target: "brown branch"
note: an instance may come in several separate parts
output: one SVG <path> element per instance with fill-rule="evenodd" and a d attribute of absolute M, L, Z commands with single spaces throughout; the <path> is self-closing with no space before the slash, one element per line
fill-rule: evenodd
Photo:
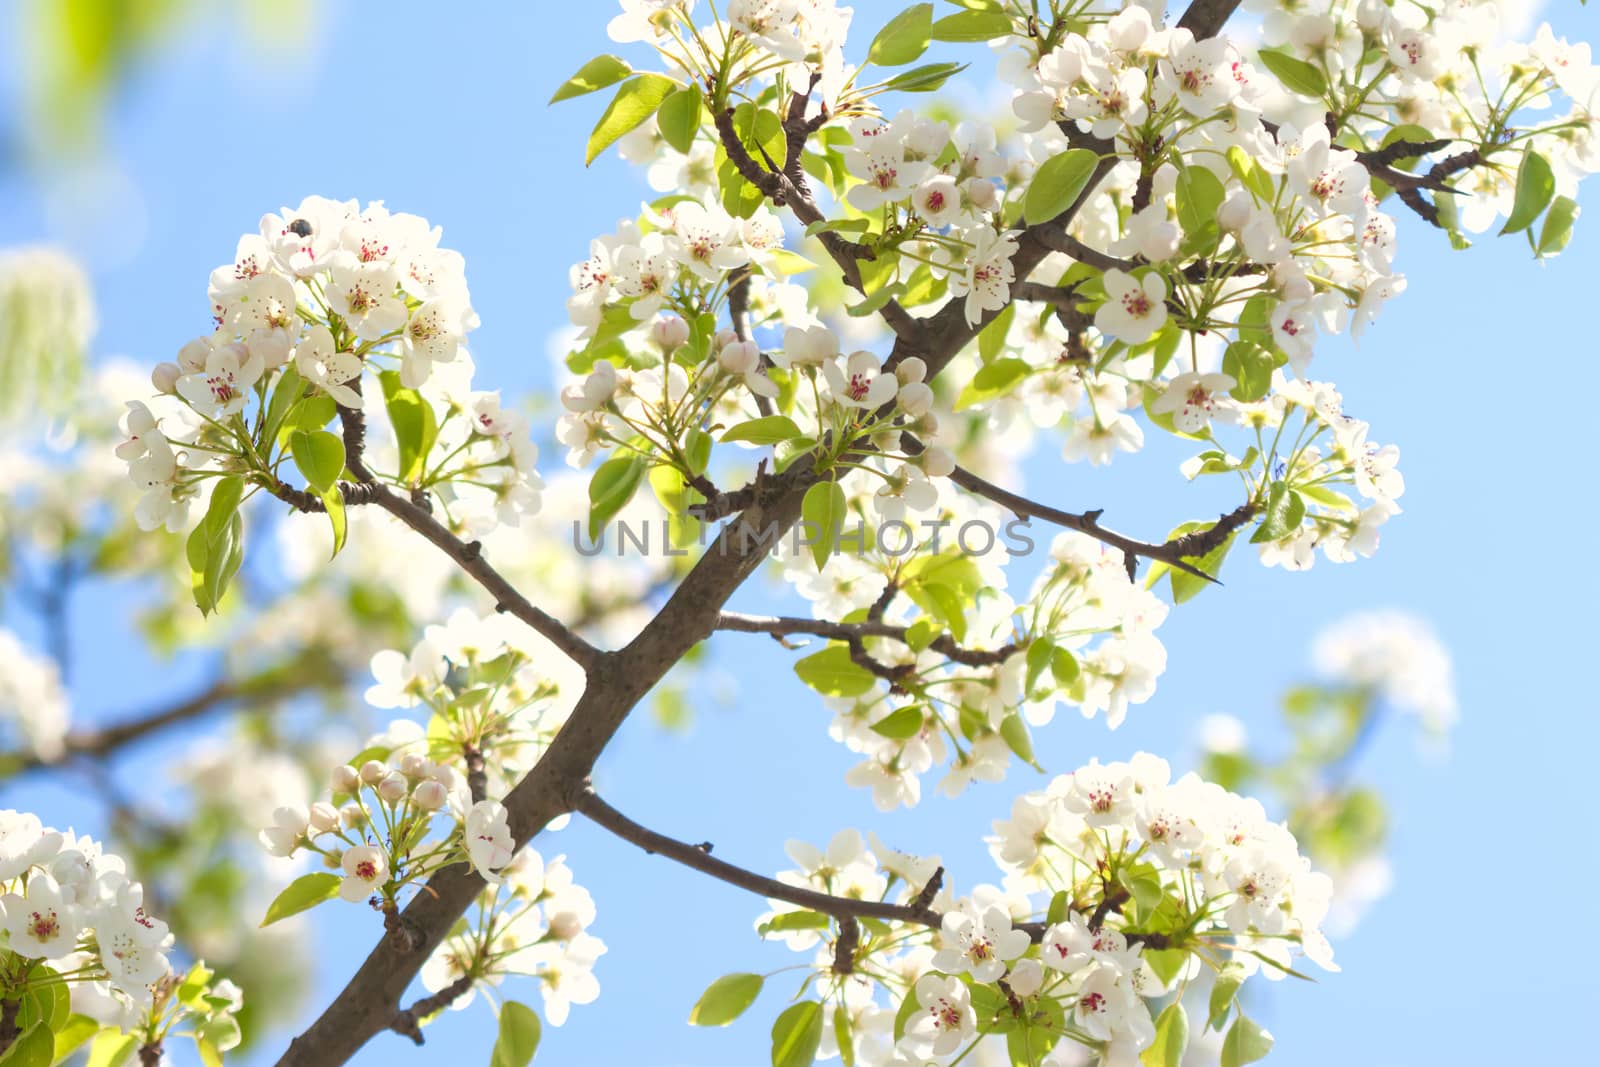
<path fill-rule="evenodd" d="M 1216 36 L 1226 22 L 1241 4 L 1242 0 L 1194 0 L 1178 22 L 1178 27 L 1190 30 L 1198 40 Z"/>
<path fill-rule="evenodd" d="M 170 727 L 186 723 L 240 701 L 273 701 L 330 683 L 330 669 L 326 661 L 314 657 L 240 681 L 220 679 L 196 693 L 171 705 L 122 719 L 112 725 L 69 733 L 64 740 L 62 754 L 46 761 L 34 753 L 15 752 L 0 755 L 0 779 L 15 774 L 55 767 L 77 758 L 100 758 Z"/>
<path fill-rule="evenodd" d="M 394 1031 L 408 1037 L 418 1046 L 424 1045 L 424 1037 L 421 1027 L 422 1021 L 446 1008 L 471 988 L 474 978 L 470 975 L 463 975 L 437 992 L 420 999 L 397 1013 L 389 1028 Z"/>
<path fill-rule="evenodd" d="M 699 847 L 660 834 L 632 821 L 608 804 L 589 788 L 577 797 L 576 810 L 598 825 L 649 853 L 660 855 L 732 885 L 769 898 L 782 901 L 842 920 L 863 918 L 914 923 L 937 928 L 943 918 L 925 905 L 903 905 L 841 897 L 783 883 L 713 857 Z"/>
<path fill-rule="evenodd" d="M 717 629 L 738 632 L 767 634 L 777 637 L 802 634 L 849 642 L 869 637 L 889 638 L 903 643 L 907 642 L 907 627 L 875 621 L 848 623 L 790 617 L 765 617 L 723 612 L 717 621 Z M 938 636 L 929 646 L 951 661 L 974 667 L 996 666 L 1023 649 L 1021 645 L 1009 644 L 994 650 L 971 650 L 959 646 L 947 632 Z"/>
<path fill-rule="evenodd" d="M 1157 561 L 1210 582 L 1221 584 L 1215 578 L 1186 561 L 1186 557 L 1203 556 L 1256 513 L 1254 505 L 1247 503 L 1221 519 L 1216 526 L 1224 531 L 1217 536 L 1216 544 L 1190 536 L 1161 544 L 1137 541 L 1101 526 L 1098 520 L 1104 511 L 1096 510 L 1074 513 L 1041 504 L 997 486 L 958 466 L 950 477 L 958 485 L 1010 510 L 1021 519 L 1036 518 L 1083 533 L 1122 551 L 1129 560 L 1130 575 L 1134 569 L 1131 559 L 1141 557 Z"/>
<path fill-rule="evenodd" d="M 8 1051 L 20 1034 L 20 1028 L 17 1021 L 20 1013 L 21 1004 L 20 995 L 16 999 L 0 1000 L 0 1056 Z"/>
<path fill-rule="evenodd" d="M 163 1043 L 159 1040 L 141 1045 L 138 1050 L 138 1057 L 142 1067 L 160 1067 L 163 1055 Z"/>

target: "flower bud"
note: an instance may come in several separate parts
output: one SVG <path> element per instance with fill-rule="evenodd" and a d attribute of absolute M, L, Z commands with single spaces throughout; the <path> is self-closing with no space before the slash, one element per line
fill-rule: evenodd
<path fill-rule="evenodd" d="M 359 805 L 352 803 L 346 805 L 340 809 L 340 817 L 346 829 L 358 829 L 365 825 L 367 818 L 365 813 Z"/>
<path fill-rule="evenodd" d="M 389 772 L 385 764 L 376 760 L 368 760 L 362 766 L 359 773 L 362 781 L 368 785 L 376 785 L 384 779 Z"/>
<path fill-rule="evenodd" d="M 895 368 L 895 372 L 897 379 L 902 385 L 923 382 L 926 377 L 927 366 L 924 360 L 919 357 L 912 356 L 900 361 Z"/>
<path fill-rule="evenodd" d="M 355 793 L 359 787 L 361 781 L 359 773 L 356 768 L 347 764 L 334 767 L 330 777 L 333 791 L 337 793 Z"/>
<path fill-rule="evenodd" d="M 952 474 L 956 466 L 953 454 L 947 449 L 940 446 L 930 446 L 921 455 L 921 467 L 930 478 L 947 477 Z"/>
<path fill-rule="evenodd" d="M 997 189 L 993 182 L 983 178 L 971 178 L 965 185 L 966 194 L 976 207 L 983 210 L 989 210 L 995 207 L 998 201 Z"/>
<path fill-rule="evenodd" d="M 934 401 L 934 395 L 930 387 L 919 381 L 914 381 L 901 387 L 898 394 L 898 404 L 902 411 L 912 417 L 919 417 L 930 410 Z"/>
<path fill-rule="evenodd" d="M 445 786 L 439 781 L 429 779 L 418 784 L 412 795 L 413 804 L 426 811 L 437 811 L 443 808 L 448 801 L 448 792 Z"/>
<path fill-rule="evenodd" d="M 177 381 L 182 375 L 182 370 L 176 363 L 168 362 L 157 363 L 152 373 L 152 384 L 158 392 L 165 394 L 175 394 Z"/>
<path fill-rule="evenodd" d="M 342 863 L 343 853 L 344 849 L 336 847 L 327 851 L 323 856 L 323 865 L 329 869 L 339 869 Z"/>
<path fill-rule="evenodd" d="M 309 827 L 318 834 L 335 832 L 338 828 L 340 820 L 340 813 L 332 804 L 325 802 L 318 802 L 312 805 L 309 814 Z"/>
<path fill-rule="evenodd" d="M 569 911 L 565 911 L 549 917 L 548 929 L 551 935 L 561 941 L 569 941 L 576 937 L 583 932 L 583 926 L 578 914 Z"/>
<path fill-rule="evenodd" d="M 405 798 L 410 790 L 410 783 L 404 774 L 394 771 L 377 784 L 376 791 L 381 800 L 391 804 L 397 803 Z"/>
<path fill-rule="evenodd" d="M 719 364 L 730 374 L 741 375 L 750 373 L 759 367 L 760 360 L 760 349 L 752 342 L 736 341 L 724 345 L 717 355 Z"/>
<path fill-rule="evenodd" d="M 400 770 L 406 777 L 414 779 L 425 776 L 427 760 L 419 754 L 413 753 L 408 753 L 400 760 Z"/>
<path fill-rule="evenodd" d="M 1020 959 L 1011 966 L 1006 982 L 1012 992 L 1018 997 L 1025 998 L 1032 996 L 1043 984 L 1043 968 L 1037 959 Z"/>
<path fill-rule="evenodd" d="M 201 337 L 190 341 L 182 347 L 177 355 L 177 363 L 184 373 L 195 373 L 204 369 L 211 350 L 209 338 Z"/>
<path fill-rule="evenodd" d="M 1252 215 L 1253 199 L 1250 193 L 1242 189 L 1237 189 L 1228 196 L 1218 210 L 1217 220 L 1220 228 L 1228 232 L 1238 232 L 1248 223 Z"/>
<path fill-rule="evenodd" d="M 689 338 L 690 330 L 685 320 L 678 316 L 672 315 L 655 319 L 650 328 L 650 340 L 665 352 L 670 353 L 685 344 Z"/>

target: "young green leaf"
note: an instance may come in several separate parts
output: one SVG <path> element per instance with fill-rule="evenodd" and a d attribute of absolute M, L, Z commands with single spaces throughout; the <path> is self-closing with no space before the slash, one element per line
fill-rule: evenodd
<path fill-rule="evenodd" d="M 788 416 L 775 415 L 747 421 L 734 426 L 724 433 L 720 440 L 725 443 L 743 441 L 763 445 L 771 445 L 802 436 L 800 429 Z"/>
<path fill-rule="evenodd" d="M 933 8 L 932 3 L 919 3 L 901 12 L 880 30 L 871 43 L 866 62 L 880 66 L 899 66 L 913 62 L 926 51 L 932 38 Z"/>
<path fill-rule="evenodd" d="M 414 483 L 424 475 L 428 456 L 437 437 L 438 427 L 433 407 L 415 390 L 403 387 L 397 371 L 384 371 L 379 376 L 388 415 L 395 434 L 399 455 L 398 473 L 402 481 Z"/>
<path fill-rule="evenodd" d="M 636 491 L 646 472 L 646 465 L 637 453 L 630 452 L 612 458 L 600 466 L 592 477 L 588 489 L 591 504 L 588 528 L 589 538 L 593 542 L 598 538 L 604 525 L 626 505 Z"/>
<path fill-rule="evenodd" d="M 1012 33 L 1013 26 L 1010 17 L 1000 11 L 969 10 L 950 15 L 940 19 L 933 24 L 931 33 L 934 40 L 963 43 L 988 41 Z"/>
<path fill-rule="evenodd" d="M 736 973 L 720 977 L 708 987 L 691 1010 L 688 1021 L 693 1025 L 708 1027 L 726 1026 L 739 1017 L 756 1000 L 765 982 L 761 975 L 750 973 Z"/>
<path fill-rule="evenodd" d="M 1553 202 L 1547 215 L 1539 238 L 1537 251 L 1541 258 L 1560 254 L 1569 244 L 1580 209 L 1575 201 L 1567 197 L 1558 197 Z"/>
<path fill-rule="evenodd" d="M 898 709 L 869 727 L 872 731 L 889 740 L 906 740 L 917 735 L 922 730 L 925 720 L 924 709 L 914 705 Z"/>
<path fill-rule="evenodd" d="M 772 1046 L 771 1057 L 772 1067 L 809 1067 L 814 1061 L 821 1042 L 823 1026 L 823 1007 L 819 1002 L 808 1000 L 794 1004 L 779 1015 L 772 1028 Z"/>
<path fill-rule="evenodd" d="M 802 519 L 810 526 L 805 532 L 812 538 L 810 545 L 814 561 L 820 571 L 827 563 L 847 516 L 847 500 L 843 489 L 837 482 L 826 481 L 814 484 L 807 491 L 802 502 Z"/>
<path fill-rule="evenodd" d="M 841 644 L 834 644 L 823 650 L 798 660 L 794 665 L 795 672 L 806 685 L 824 695 L 847 697 L 859 695 L 874 687 L 875 677 L 851 659 L 849 649 Z"/>
<path fill-rule="evenodd" d="M 1140 1054 L 1140 1062 L 1146 1067 L 1179 1067 L 1188 1042 L 1189 1026 L 1181 1001 L 1175 1001 L 1162 1011 L 1156 1023 L 1155 1041 Z"/>
<path fill-rule="evenodd" d="M 703 112 L 701 90 L 696 86 L 692 85 L 672 92 L 663 101 L 657 113 L 658 130 L 668 145 L 680 152 L 688 154 L 701 124 Z"/>
<path fill-rule="evenodd" d="M 338 895 L 341 879 L 338 875 L 328 872 L 315 872 L 303 875 L 291 882 L 271 903 L 260 925 L 264 928 L 283 919 L 307 910 Z"/>
<path fill-rule="evenodd" d="M 1269 1032 L 1241 1013 L 1225 1036 L 1220 1061 L 1221 1067 L 1238 1067 L 1261 1060 L 1270 1052 L 1275 1039 Z"/>
<path fill-rule="evenodd" d="M 1087 149 L 1071 149 L 1046 161 L 1038 168 L 1028 186 L 1024 200 L 1024 213 L 1028 222 L 1035 224 L 1048 221 L 1060 215 L 1073 205 L 1086 187 L 1099 162 L 1098 155 Z"/>
<path fill-rule="evenodd" d="M 1237 993 L 1246 978 L 1245 968 L 1239 964 L 1229 964 L 1219 972 L 1213 984 L 1209 999 L 1207 1029 L 1216 1030 L 1220 1032 L 1229 1015 Z"/>
<path fill-rule="evenodd" d="M 1528 229 L 1551 202 L 1555 193 L 1555 178 L 1550 163 L 1539 153 L 1530 149 L 1525 152 L 1519 169 L 1512 213 L 1499 235 L 1513 234 Z"/>
<path fill-rule="evenodd" d="M 339 436 L 324 430 L 297 430 L 290 436 L 290 450 L 296 466 L 305 478 L 309 486 L 319 494 L 325 492 L 334 486 L 343 472 L 346 458 L 344 444 Z"/>
<path fill-rule="evenodd" d="M 632 73 L 632 68 L 626 61 L 614 55 L 604 54 L 591 59 L 560 86 L 550 100 L 550 104 L 590 93 L 617 83 Z"/>
<path fill-rule="evenodd" d="M 526 1067 L 533 1059 L 540 1041 L 542 1030 L 539 1017 L 532 1009 L 519 1002 L 508 1000 L 502 1005 L 496 1042 L 492 1050 L 490 1067 Z"/>
<path fill-rule="evenodd" d="M 1323 98 L 1328 92 L 1327 79 L 1321 69 L 1306 61 L 1274 49 L 1261 49 L 1258 54 L 1263 65 L 1291 92 L 1315 99 Z"/>
<path fill-rule="evenodd" d="M 585 153 L 585 166 L 590 165 L 610 145 L 639 126 L 653 115 L 669 94 L 680 86 L 673 79 L 657 74 L 643 74 L 622 83 L 590 135 Z"/>
<path fill-rule="evenodd" d="M 906 92 L 922 92 L 935 91 L 943 86 L 949 78 L 966 69 L 967 64 L 952 62 L 943 62 L 917 67 L 896 76 L 885 83 L 885 89 Z"/>

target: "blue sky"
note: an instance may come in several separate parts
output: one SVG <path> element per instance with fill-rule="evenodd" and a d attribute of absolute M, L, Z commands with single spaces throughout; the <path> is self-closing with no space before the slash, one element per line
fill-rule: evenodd
<path fill-rule="evenodd" d="M 1256 1011 L 1280 1039 L 1274 1062 L 1312 1065 L 1490 1062 L 1508 1041 L 1524 1062 L 1555 1062 L 1600 996 L 1575 914 L 1600 868 L 1586 835 L 1600 726 L 1586 668 L 1593 656 L 1592 606 L 1600 591 L 1585 539 L 1593 522 L 1593 279 L 1600 276 L 1600 242 L 1583 221 L 1567 256 L 1537 265 L 1521 240 L 1491 241 L 1458 255 L 1414 218 L 1402 222 L 1400 266 L 1411 283 L 1358 350 L 1333 344 L 1319 353 L 1317 371 L 1341 383 L 1349 410 L 1401 445 L 1408 492 L 1375 560 L 1296 575 L 1262 569 L 1242 552 L 1223 572 L 1227 584 L 1176 611 L 1161 632 L 1172 658 L 1158 694 L 1115 733 L 1065 715 L 1036 739 L 1051 771 L 1147 749 L 1184 763 L 1201 714 L 1222 711 L 1267 724 L 1277 692 L 1306 673 L 1308 642 L 1322 623 L 1352 610 L 1397 606 L 1431 619 L 1455 655 L 1463 718 L 1445 758 L 1420 758 L 1405 724 L 1382 735 L 1360 767 L 1392 800 L 1395 889 L 1337 949 L 1344 973 L 1271 989 Z M 246 44 L 219 23 L 179 36 L 116 97 L 107 122 L 106 169 L 76 197 L 58 175 L 0 170 L 0 246 L 42 239 L 67 241 L 93 269 L 102 322 L 97 351 L 154 362 L 206 327 L 205 277 L 261 214 L 308 193 L 381 200 L 444 225 L 447 244 L 464 252 L 482 328 L 473 338 L 482 383 L 514 395 L 548 387 L 545 336 L 564 321 L 567 265 L 648 193 L 642 176 L 609 157 L 585 171 L 581 149 L 599 102 L 543 106 L 552 89 L 587 56 L 605 50 L 610 4 L 395 5 L 327 4 L 314 30 L 286 29 L 277 53 Z M 788 671 L 789 655 L 767 640 L 729 634 L 716 661 L 745 695 L 727 706 L 709 700 L 686 735 L 665 735 L 642 717 L 627 727 L 597 769 L 598 786 L 620 809 L 759 871 L 784 868 L 787 837 L 823 842 L 842 826 L 870 827 L 904 850 L 941 854 L 961 890 L 995 876 L 980 839 L 1017 793 L 1043 782 L 1031 773 L 883 817 L 840 781 L 850 756 L 826 738 L 827 715 Z M 789 991 L 779 979 L 744 1020 L 724 1032 L 682 1025 L 699 990 L 724 971 L 776 969 L 798 960 L 752 933 L 762 902 L 577 825 L 537 845 L 565 855 L 599 904 L 602 998 L 547 1034 L 539 1062 L 559 1064 L 743 1065 L 766 1062 L 767 1031 Z M 1033 488 L 1065 507 L 1105 507 L 1118 528 L 1157 534 L 1220 503 L 1176 476 L 1177 449 L 1159 446 L 1106 472 L 1031 466 Z M 122 642 L 129 597 L 92 589 L 78 603 L 76 704 L 85 720 L 178 687 L 197 663 L 156 670 Z M 372 1042 L 355 1063 L 486 1062 L 493 1021 L 481 1002 L 431 1028 L 424 1051 L 393 1035 Z M 318 1011 L 379 934 L 339 913 L 317 919 L 325 956 L 305 1011 Z M 55 823 L 95 827 L 97 815 L 66 787 L 0 787 L 0 805 L 32 807 Z M 1600 36 L 1600 17 L 1564 4 L 1556 27 L 1571 36 Z M 870 34 L 898 5 L 860 0 L 857 33 Z M 749 611 L 783 604 L 772 586 L 758 580 L 736 602 Z"/>

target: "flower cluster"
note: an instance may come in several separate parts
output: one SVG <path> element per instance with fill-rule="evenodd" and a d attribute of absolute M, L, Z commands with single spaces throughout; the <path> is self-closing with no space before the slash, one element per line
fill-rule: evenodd
<path fill-rule="evenodd" d="M 9 1003 L 35 991 L 31 1002 L 50 1009 L 31 1019 L 26 1008 L 20 1020 L 23 1030 L 36 1023 L 57 1034 L 57 1041 L 86 1040 L 96 1029 L 79 1030 L 71 1040 L 65 1036 L 68 1004 L 59 1013 L 48 1005 L 70 1001 L 70 1010 L 113 1032 L 127 1031 L 155 1046 L 181 1023 L 190 1027 L 181 1033 L 220 1053 L 239 1044 L 239 1029 L 232 1016 L 243 1001 L 237 988 L 225 981 L 211 983 L 211 973 L 200 964 L 184 976 L 173 973 L 168 957 L 174 940 L 163 921 L 144 910 L 144 887 L 130 878 L 121 858 L 105 852 L 97 841 L 43 826 L 34 814 L 11 810 L 0 811 L 0 992 Z"/>
<path fill-rule="evenodd" d="M 1430 731 L 1444 732 L 1454 724 L 1458 710 L 1451 657 L 1430 626 L 1416 617 L 1395 611 L 1354 614 L 1319 633 L 1313 647 L 1313 658 L 1320 674 L 1340 683 L 1375 690 L 1383 700 L 1398 709 L 1418 716 Z"/>
<path fill-rule="evenodd" d="M 1224 1026 L 1241 982 L 1257 972 L 1274 979 L 1289 973 L 1298 953 L 1327 969 L 1337 969 L 1320 927 L 1329 902 L 1329 879 L 1313 871 L 1288 830 L 1267 818 L 1259 805 L 1190 774 L 1174 781 L 1165 761 L 1142 752 L 1127 763 L 1090 764 L 1016 800 L 1011 818 L 996 823 L 990 851 L 1006 876 L 1002 887 L 983 886 L 957 901 L 946 888 L 925 904 L 943 913 L 936 932 L 901 921 L 862 920 L 848 969 L 838 969 L 841 931 L 820 915 L 777 901 L 758 928 L 814 955 L 814 980 L 850 1058 L 865 1065 L 953 1061 L 973 1044 L 1026 1030 L 1031 1049 L 1050 1067 L 1078 1062 L 1083 1046 L 1100 1053 L 1105 1063 L 1134 1064 L 1161 1027 L 1149 1004 L 1211 970 L 1228 983 L 1212 1003 L 1212 1025 Z M 788 851 L 800 867 L 777 876 L 783 883 L 845 898 L 912 905 L 940 861 L 904 856 L 846 831 L 824 851 L 792 841 Z M 1233 1027 L 1255 1028 L 1241 1011 Z"/>

